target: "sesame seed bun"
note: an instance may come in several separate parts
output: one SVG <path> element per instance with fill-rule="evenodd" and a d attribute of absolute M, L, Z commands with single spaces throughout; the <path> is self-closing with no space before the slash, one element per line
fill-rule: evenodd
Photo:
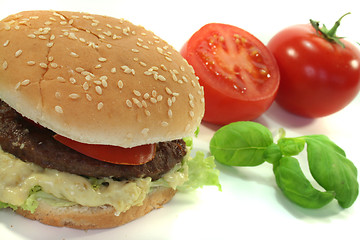
<path fill-rule="evenodd" d="M 40 201 L 39 205 L 34 213 L 20 208 L 15 212 L 27 218 L 41 222 L 41 223 L 58 227 L 65 227 L 88 230 L 89 229 L 100 229 L 116 227 L 125 224 L 143 216 L 155 209 L 161 208 L 166 203 L 172 199 L 176 192 L 170 188 L 159 188 L 148 194 L 141 206 L 133 206 L 125 212 L 119 214 L 118 216 L 112 206 L 88 207 L 77 205 L 66 207 L 57 207 L 51 206 L 41 201 Z"/>
<path fill-rule="evenodd" d="M 200 123 L 204 113 L 204 104 L 203 91 L 192 68 L 172 46 L 141 26 L 136 26 L 127 21 L 110 17 L 76 12 L 48 11 L 28 11 L 9 16 L 0 22 L 0 98 L 21 114 L 61 135 L 84 143 L 113 145 L 127 147 L 181 138 L 192 134 Z"/>

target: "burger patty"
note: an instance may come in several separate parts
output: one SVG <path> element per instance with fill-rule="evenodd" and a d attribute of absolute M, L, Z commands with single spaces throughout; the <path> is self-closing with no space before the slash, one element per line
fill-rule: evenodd
<path fill-rule="evenodd" d="M 119 180 L 143 177 L 150 177 L 154 180 L 159 179 L 164 174 L 174 167 L 177 163 L 181 162 L 186 153 L 186 146 L 183 140 L 177 140 L 157 143 L 155 158 L 149 162 L 142 165 L 119 165 L 100 161 L 82 154 L 60 143 L 53 138 L 54 132 L 48 129 L 38 126 L 26 119 L 0 99 L 0 145 L 3 150 L 14 155 L 23 161 L 28 162 L 32 162 L 42 167 L 54 169 L 61 171 L 84 176 L 100 178 L 105 177 L 111 177 Z"/>

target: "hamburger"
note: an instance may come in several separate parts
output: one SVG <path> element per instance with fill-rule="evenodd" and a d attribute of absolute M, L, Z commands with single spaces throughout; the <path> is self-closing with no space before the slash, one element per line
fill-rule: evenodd
<path fill-rule="evenodd" d="M 203 91 L 192 68 L 173 47 L 152 32 L 123 19 L 85 13 L 64 11 L 27 11 L 11 15 L 0 22 L 0 208 L 11 208 L 19 214 L 49 225 L 82 229 L 110 228 L 121 225 L 140 217 L 168 202 L 178 189 L 196 187 L 206 184 L 218 185 L 217 175 L 212 158 L 204 158 L 201 154 L 191 157 L 187 137 L 192 136 L 199 125 L 204 113 L 204 100 Z M 193 172 L 198 170 L 201 164 L 201 174 Z"/>

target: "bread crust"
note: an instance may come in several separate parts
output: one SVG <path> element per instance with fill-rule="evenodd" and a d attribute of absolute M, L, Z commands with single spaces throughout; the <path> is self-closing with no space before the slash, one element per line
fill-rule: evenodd
<path fill-rule="evenodd" d="M 41 222 L 41 223 L 58 227 L 66 227 L 85 230 L 111 228 L 123 225 L 145 215 L 151 211 L 162 207 L 166 203 L 172 199 L 176 192 L 176 191 L 170 188 L 157 188 L 148 195 L 141 206 L 134 206 L 117 216 L 115 210 L 112 206 L 90 207 L 86 207 L 77 205 L 69 207 L 53 207 L 43 202 L 40 202 L 38 207 L 34 213 L 24 210 L 20 208 L 16 210 L 17 213 L 27 218 Z"/>
<path fill-rule="evenodd" d="M 59 134 L 80 142 L 128 147 L 176 139 L 191 135 L 199 125 L 204 113 L 204 104 L 203 91 L 192 68 L 173 47 L 150 31 L 124 20 L 105 16 L 77 12 L 57 11 L 27 11 L 12 15 L 0 21 L 0 65 L 0 98 L 21 114 Z"/>

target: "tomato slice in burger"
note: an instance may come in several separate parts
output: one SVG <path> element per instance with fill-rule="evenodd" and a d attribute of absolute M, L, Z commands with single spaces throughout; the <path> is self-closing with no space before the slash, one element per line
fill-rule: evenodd
<path fill-rule="evenodd" d="M 146 163 L 150 161 L 154 158 L 156 150 L 156 144 L 150 144 L 138 146 L 131 148 L 126 148 L 115 146 L 107 145 L 89 144 L 78 142 L 60 135 L 56 134 L 54 138 L 61 143 L 85 155 L 101 161 L 107 162 L 115 164 L 130 165 L 141 165 Z"/>
<path fill-rule="evenodd" d="M 263 43 L 255 37 L 244 30 L 237 27 L 225 24 L 215 23 L 211 23 L 204 26 L 191 37 L 181 50 L 181 54 L 193 67 L 205 92 L 205 113 L 204 120 L 210 122 L 218 124 L 225 124 L 236 121 L 245 120 L 252 120 L 258 117 L 269 108 L 274 100 L 279 84 L 279 70 L 275 59 L 271 53 Z"/>

